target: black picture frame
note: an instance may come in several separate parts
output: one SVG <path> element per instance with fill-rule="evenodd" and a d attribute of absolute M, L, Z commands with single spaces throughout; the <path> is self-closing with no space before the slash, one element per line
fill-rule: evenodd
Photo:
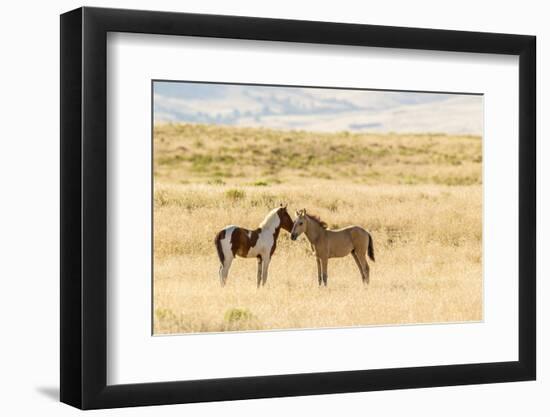
<path fill-rule="evenodd" d="M 61 15 L 61 252 L 61 352 L 60 394 L 62 402 L 84 409 L 105 408 L 352 392 L 532 380 L 536 378 L 536 62 L 536 38 L 532 36 L 273 19 L 83 7 Z M 519 361 L 403 368 L 281 375 L 119 385 L 106 385 L 107 367 L 107 180 L 106 41 L 108 32 L 121 32 L 344 45 L 516 55 L 519 59 L 519 276 Z"/>

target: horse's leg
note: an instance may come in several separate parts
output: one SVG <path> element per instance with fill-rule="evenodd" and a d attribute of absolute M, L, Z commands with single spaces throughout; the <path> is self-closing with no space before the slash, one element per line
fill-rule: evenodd
<path fill-rule="evenodd" d="M 355 251 L 354 249 L 351 253 L 355 261 L 360 272 L 363 283 L 365 283 L 366 280 L 364 268 L 360 261 L 358 256 Z"/>
<path fill-rule="evenodd" d="M 231 258 L 226 258 L 221 266 L 219 271 L 220 281 L 221 286 L 224 287 L 226 283 L 230 267 L 233 259 Z"/>
<path fill-rule="evenodd" d="M 323 257 L 322 259 L 321 257 L 322 276 L 325 287 L 327 286 L 328 282 L 328 274 L 327 270 L 328 264 L 328 257 Z"/>
<path fill-rule="evenodd" d="M 368 264 L 367 257 L 366 257 L 369 246 L 369 242 L 372 246 L 372 237 L 367 231 L 365 238 L 367 239 L 357 239 L 354 243 L 354 249 L 357 257 L 363 269 L 364 273 L 364 283 L 369 285 L 370 268 Z M 371 245 L 371 250 L 372 252 L 372 247 Z M 374 257 L 374 254 L 371 256 Z"/>
<path fill-rule="evenodd" d="M 363 274 L 364 276 L 363 281 L 365 284 L 369 284 L 369 281 L 370 269 L 366 258 L 365 251 L 361 250 L 363 251 L 355 251 L 355 254 L 363 270 Z"/>
<path fill-rule="evenodd" d="M 365 280 L 366 284 L 369 284 L 370 276 L 370 266 L 369 268 L 368 262 L 364 254 L 363 253 L 363 257 L 365 272 Z"/>
<path fill-rule="evenodd" d="M 322 276 L 322 272 L 321 261 L 319 257 L 316 257 L 317 268 L 318 272 L 318 285 L 321 286 L 323 281 Z"/>
<path fill-rule="evenodd" d="M 268 256 L 266 256 L 262 263 L 262 286 L 265 286 L 267 280 L 268 274 L 268 269 L 270 261 L 270 257 Z"/>
<path fill-rule="evenodd" d="M 262 258 L 259 254 L 257 257 L 258 262 L 257 273 L 257 288 L 259 288 L 261 283 L 262 277 Z"/>

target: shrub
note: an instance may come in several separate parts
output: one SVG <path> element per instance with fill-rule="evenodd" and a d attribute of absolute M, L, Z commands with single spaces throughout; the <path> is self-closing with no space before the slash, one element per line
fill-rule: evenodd
<path fill-rule="evenodd" d="M 225 192 L 225 196 L 229 199 L 235 201 L 242 199 L 245 197 L 245 193 L 243 190 L 237 189 L 230 189 Z"/>
<path fill-rule="evenodd" d="M 224 321 L 229 322 L 227 323 L 233 324 L 238 322 L 251 321 L 254 317 L 251 312 L 247 309 L 235 308 L 231 308 L 225 312 L 224 317 Z"/>

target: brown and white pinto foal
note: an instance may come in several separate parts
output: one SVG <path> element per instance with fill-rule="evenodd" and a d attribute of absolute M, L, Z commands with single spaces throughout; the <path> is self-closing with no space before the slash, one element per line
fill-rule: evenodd
<path fill-rule="evenodd" d="M 272 210 L 255 230 L 250 230 L 232 225 L 227 226 L 218 233 L 214 240 L 221 265 L 219 271 L 220 282 L 223 288 L 226 283 L 230 267 L 235 257 L 238 256 L 246 258 L 251 258 L 256 257 L 258 261 L 257 280 L 257 287 L 259 288 L 260 284 L 265 285 L 267 280 L 269 263 L 275 250 L 278 237 L 281 227 L 290 233 L 293 226 L 293 221 L 287 212 L 286 206 L 282 206 Z"/>

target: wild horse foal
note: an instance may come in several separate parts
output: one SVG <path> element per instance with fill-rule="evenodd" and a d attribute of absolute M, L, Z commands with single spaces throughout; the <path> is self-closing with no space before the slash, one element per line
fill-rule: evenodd
<path fill-rule="evenodd" d="M 294 223 L 291 233 L 291 239 L 296 240 L 299 235 L 304 233 L 311 244 L 316 256 L 318 271 L 318 281 L 321 286 L 323 282 L 326 287 L 328 279 L 327 271 L 328 258 L 344 257 L 351 253 L 359 269 L 364 284 L 369 284 L 369 267 L 366 257 L 367 252 L 369 257 L 374 262 L 374 256 L 373 239 L 369 232 L 359 226 L 350 226 L 335 230 L 328 230 L 327 225 L 316 216 L 308 215 L 305 209 L 296 212 L 297 217 Z"/>
<path fill-rule="evenodd" d="M 260 284 L 265 285 L 267 280 L 269 263 L 276 248 L 277 239 L 281 228 L 289 232 L 292 230 L 293 222 L 286 209 L 286 205 L 275 209 L 267 215 L 258 228 L 254 230 L 250 230 L 232 225 L 224 228 L 217 234 L 214 240 L 220 262 L 219 276 L 222 287 L 226 284 L 230 267 L 234 258 L 238 256 L 246 258 L 251 258 L 256 257 L 258 261 L 257 282 L 257 288 Z"/>

